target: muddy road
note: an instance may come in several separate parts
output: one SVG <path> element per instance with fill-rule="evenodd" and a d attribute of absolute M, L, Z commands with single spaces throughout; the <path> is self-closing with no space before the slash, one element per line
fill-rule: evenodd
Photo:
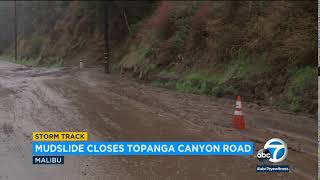
<path fill-rule="evenodd" d="M 123 180 L 160 179 L 260 179 L 317 179 L 317 120 L 307 115 L 297 115 L 267 107 L 262 107 L 251 103 L 243 102 L 246 123 L 247 129 L 241 132 L 230 128 L 235 102 L 231 100 L 180 93 L 137 83 L 119 75 L 105 75 L 102 68 L 72 69 L 58 69 L 30 68 L 6 62 L 0 60 L 0 179 L 25 180 L 52 180 L 61 179 L 69 180 L 90 179 L 94 180 L 117 179 Z M 255 153 L 261 148 L 267 140 L 275 137 L 283 139 L 289 146 L 288 158 L 281 164 L 290 164 L 290 173 L 256 173 L 255 168 L 259 161 L 253 156 L 242 157 L 234 156 L 189 156 L 165 157 L 140 156 L 134 157 L 116 156 L 112 157 L 100 156 L 65 157 L 65 165 L 32 165 L 31 148 L 31 135 L 33 131 L 87 131 L 91 141 L 242 141 L 253 141 L 255 145 Z"/>

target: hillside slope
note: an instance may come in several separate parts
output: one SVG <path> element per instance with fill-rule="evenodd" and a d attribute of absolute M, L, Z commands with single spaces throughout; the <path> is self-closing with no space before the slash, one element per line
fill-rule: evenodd
<path fill-rule="evenodd" d="M 156 85 L 174 89 L 184 92 L 234 98 L 235 95 L 240 95 L 246 100 L 280 107 L 294 111 L 315 113 L 317 105 L 316 61 L 317 53 L 317 15 L 316 2 L 294 1 L 283 2 L 277 1 L 248 1 L 244 2 L 230 1 L 194 1 L 184 2 L 180 1 L 136 2 L 115 1 L 111 6 L 112 11 L 109 19 L 111 23 L 111 43 L 112 67 L 115 72 L 127 73 Z M 30 59 L 23 61 L 35 65 L 76 65 L 81 58 L 88 64 L 96 64 L 101 62 L 103 53 L 103 8 L 105 4 L 98 2 L 73 1 L 66 4 L 58 4 L 54 7 L 64 7 L 58 12 L 59 16 L 54 16 L 51 24 L 44 24 L 45 18 L 34 21 L 34 30 L 30 33 L 22 33 L 19 37 L 19 54 L 22 59 Z M 7 55 L 12 53 L 12 46 L 5 51 Z M 126 12 L 129 28 L 124 18 L 124 12 Z"/>
<path fill-rule="evenodd" d="M 128 41 L 113 58 L 116 62 L 115 68 L 123 72 L 128 71 L 133 72 L 137 77 L 151 81 L 153 84 L 177 89 L 179 91 L 218 96 L 233 97 L 239 93 L 247 100 L 279 106 L 293 111 L 316 112 L 317 102 L 316 60 L 317 56 L 317 35 L 316 2 L 281 2 L 277 1 L 267 2 L 262 1 L 256 2 L 182 2 L 164 1 L 159 4 L 153 15 L 140 23 L 136 34 L 130 37 Z"/>

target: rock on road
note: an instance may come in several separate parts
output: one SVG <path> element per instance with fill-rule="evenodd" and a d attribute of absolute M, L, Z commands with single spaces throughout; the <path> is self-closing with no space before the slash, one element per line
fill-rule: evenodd
<path fill-rule="evenodd" d="M 243 102 L 247 129 L 241 132 L 230 128 L 235 102 L 227 99 L 185 94 L 137 83 L 119 75 L 105 75 L 102 68 L 88 68 L 80 71 L 76 69 L 57 69 L 31 68 L 6 62 L 0 60 L 0 179 L 25 180 L 49 180 L 62 179 L 69 180 L 90 179 L 94 180 L 111 179 L 129 180 L 154 179 L 254 179 L 317 179 L 317 120 L 307 115 L 298 115 L 268 107 L 261 107 L 251 103 Z M 33 131 L 87 131 L 91 141 L 253 141 L 255 145 L 255 154 L 264 144 L 268 140 L 275 137 L 283 139 L 289 147 L 288 157 L 283 164 L 290 164 L 290 173 L 256 173 L 255 168 L 259 161 L 254 156 L 182 156 L 170 157 L 136 156 L 132 157 L 118 156 L 84 156 L 80 157 L 72 156 L 65 157 L 65 165 L 32 165 L 31 148 L 31 136 Z"/>

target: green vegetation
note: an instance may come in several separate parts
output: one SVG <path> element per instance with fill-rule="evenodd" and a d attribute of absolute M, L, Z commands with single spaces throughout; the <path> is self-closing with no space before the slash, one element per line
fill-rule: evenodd
<path fill-rule="evenodd" d="M 148 54 L 150 53 L 151 49 L 149 46 L 146 46 L 142 44 L 141 44 L 137 46 L 134 45 L 130 47 L 129 46 L 129 50 L 128 54 L 125 55 L 119 63 L 119 65 L 125 68 L 132 68 L 137 65 L 139 64 L 143 64 L 146 60 Z"/>
<path fill-rule="evenodd" d="M 304 109 L 306 106 L 311 104 L 312 108 L 317 106 L 317 95 L 313 92 L 317 92 L 317 70 L 315 67 L 307 66 L 294 72 L 294 73 L 289 84 L 288 89 L 286 93 L 286 95 L 288 99 L 288 103 L 291 110 L 296 112 L 304 110 L 312 111 L 314 110 L 308 109 Z"/>
<path fill-rule="evenodd" d="M 210 81 L 206 75 L 199 73 L 190 73 L 192 74 L 188 74 L 185 79 L 181 80 L 176 84 L 176 88 L 178 91 L 185 92 L 200 94 L 211 94 L 211 90 L 214 84 L 212 81 Z"/>
<path fill-rule="evenodd" d="M 12 62 L 19 64 L 31 66 L 34 66 L 35 61 L 32 59 L 23 58 L 19 58 L 15 61 L 16 60 L 12 60 Z"/>
<path fill-rule="evenodd" d="M 207 72 L 196 70 L 186 73 L 182 74 L 180 80 L 177 82 L 175 87 L 178 91 L 198 94 L 213 95 L 219 97 L 229 95 L 235 95 L 239 93 L 239 89 L 238 84 L 230 84 L 229 82 L 233 80 L 243 81 L 250 82 L 252 78 L 264 73 L 270 71 L 270 67 L 264 61 L 265 57 L 263 56 L 259 58 L 257 57 L 249 57 L 246 53 L 240 52 L 236 53 L 230 63 L 222 65 L 215 67 L 209 67 Z M 172 70 L 169 72 L 164 70 L 159 73 L 160 76 L 176 76 L 176 72 Z"/>

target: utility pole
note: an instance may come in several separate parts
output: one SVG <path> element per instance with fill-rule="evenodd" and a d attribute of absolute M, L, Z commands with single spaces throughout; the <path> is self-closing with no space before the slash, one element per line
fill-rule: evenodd
<path fill-rule="evenodd" d="M 110 43 L 109 32 L 109 1 L 105 2 L 105 11 L 104 32 L 105 47 L 104 54 L 104 67 L 105 73 L 110 73 L 109 66 L 110 62 L 109 41 Z"/>
<path fill-rule="evenodd" d="M 14 34 L 15 48 L 15 61 L 17 61 L 17 21 L 16 6 L 16 0 L 14 2 Z"/>

